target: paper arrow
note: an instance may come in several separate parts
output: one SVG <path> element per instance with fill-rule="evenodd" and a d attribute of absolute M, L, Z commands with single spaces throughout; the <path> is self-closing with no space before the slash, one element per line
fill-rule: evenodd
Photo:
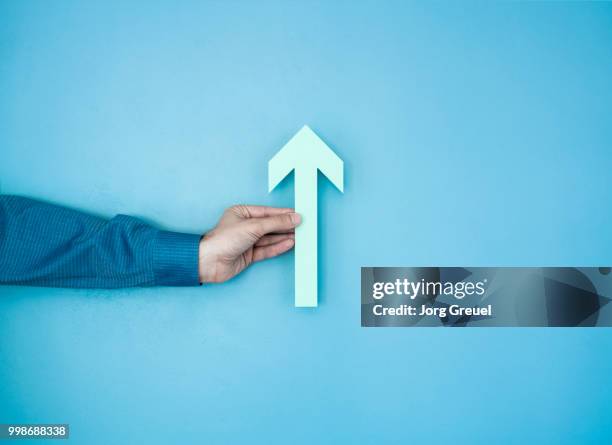
<path fill-rule="evenodd" d="M 317 173 L 319 169 L 342 193 L 343 189 L 344 169 L 343 162 L 306 124 L 269 162 L 269 192 L 273 190 L 291 171 L 295 170 L 295 210 L 302 216 L 302 221 L 295 234 L 295 307 L 317 307 L 317 299 Z"/>

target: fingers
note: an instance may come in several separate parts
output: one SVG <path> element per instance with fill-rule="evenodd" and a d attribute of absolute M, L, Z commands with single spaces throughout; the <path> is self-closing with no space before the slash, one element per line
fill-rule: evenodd
<path fill-rule="evenodd" d="M 243 223 L 249 230 L 260 238 L 265 235 L 271 233 L 284 233 L 292 231 L 301 221 L 300 215 L 296 213 L 283 213 L 281 214 L 267 217 L 257 218 L 252 218 L 247 220 Z"/>
<path fill-rule="evenodd" d="M 260 218 L 278 215 L 286 213 L 294 212 L 294 209 L 290 208 L 282 208 L 265 206 L 249 205 L 237 205 L 230 208 L 230 209 L 244 218 Z"/>
<path fill-rule="evenodd" d="M 295 236 L 294 233 L 288 233 L 284 234 L 279 234 L 267 235 L 263 236 L 260 240 L 255 243 L 255 247 L 262 246 L 267 246 L 273 244 L 290 239 L 294 239 Z"/>
<path fill-rule="evenodd" d="M 264 246 L 255 247 L 253 251 L 253 261 L 255 262 L 270 258 L 272 258 L 282 254 L 288 251 L 293 247 L 295 243 L 294 239 L 288 239 L 272 244 Z"/>
<path fill-rule="evenodd" d="M 255 218 L 259 218 L 289 213 L 293 213 L 295 209 L 291 208 L 282 208 L 263 206 L 247 205 L 243 207 L 245 207 L 251 217 Z"/>

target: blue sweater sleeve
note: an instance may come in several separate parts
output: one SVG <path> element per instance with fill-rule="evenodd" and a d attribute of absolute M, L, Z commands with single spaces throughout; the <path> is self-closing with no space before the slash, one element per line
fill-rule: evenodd
<path fill-rule="evenodd" d="M 187 234 L 158 230 L 133 217 L 122 215 L 107 220 L 34 200 L 15 196 L 0 195 L 0 284 L 80 288 L 110 288 L 163 285 L 170 286 L 199 285 L 198 254 L 200 235 Z"/>

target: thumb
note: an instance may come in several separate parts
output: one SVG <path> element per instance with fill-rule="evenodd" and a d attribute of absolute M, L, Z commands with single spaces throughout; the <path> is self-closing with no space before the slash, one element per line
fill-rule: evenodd
<path fill-rule="evenodd" d="M 293 230 L 301 221 L 300 215 L 296 213 L 286 213 L 282 214 L 260 218 L 252 218 L 245 221 L 251 231 L 255 232 L 260 237 L 268 233 L 283 232 L 287 232 Z"/>

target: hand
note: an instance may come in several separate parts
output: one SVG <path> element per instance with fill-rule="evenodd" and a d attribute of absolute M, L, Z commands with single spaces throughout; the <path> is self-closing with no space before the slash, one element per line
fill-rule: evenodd
<path fill-rule="evenodd" d="M 226 210 L 215 228 L 204 236 L 199 246 L 199 269 L 200 279 L 202 283 L 226 281 L 238 274 L 254 262 L 269 258 L 275 257 L 290 250 L 295 245 L 294 230 L 301 221 L 301 217 L 290 208 L 279 208 L 256 206 L 237 205 Z"/>

